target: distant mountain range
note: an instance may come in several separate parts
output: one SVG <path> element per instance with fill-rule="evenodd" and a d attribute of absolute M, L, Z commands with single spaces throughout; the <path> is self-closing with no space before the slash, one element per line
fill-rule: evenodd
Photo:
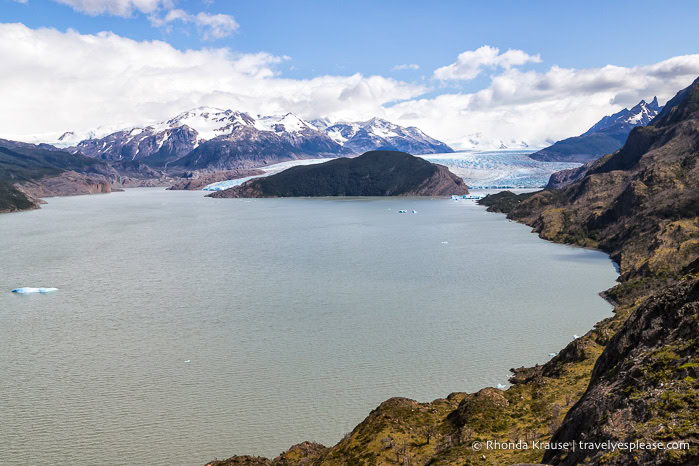
<path fill-rule="evenodd" d="M 373 118 L 367 121 L 355 123 L 340 123 L 328 125 L 324 120 L 315 120 L 314 124 L 337 143 L 351 153 L 362 153 L 373 150 L 395 150 L 414 154 L 449 153 L 454 152 L 448 145 L 427 135 L 416 127 L 403 127 L 378 118 Z"/>
<path fill-rule="evenodd" d="M 648 125 L 662 109 L 655 97 L 651 103 L 647 103 L 643 100 L 631 109 L 624 109 L 617 113 L 603 118 L 582 135 L 565 139 L 557 142 L 551 146 L 534 153 L 530 157 L 536 160 L 554 162 L 562 161 L 569 162 L 579 162 L 583 163 L 597 159 L 605 155 L 616 151 L 624 145 L 629 134 L 634 127 Z"/>
<path fill-rule="evenodd" d="M 209 171 L 256 167 L 295 159 L 333 157 L 355 155 L 371 150 L 397 150 L 418 154 L 454 152 L 447 144 L 430 137 L 416 127 L 403 127 L 378 118 L 356 123 L 331 123 L 325 120 L 307 121 L 292 113 L 278 116 L 252 116 L 246 113 L 209 107 L 201 107 L 180 114 L 169 120 L 151 125 L 126 128 L 118 130 L 95 130 L 83 137 L 71 132 L 63 134 L 57 142 L 71 152 L 108 161 L 141 161 L 152 167 L 162 169 L 202 170 Z"/>

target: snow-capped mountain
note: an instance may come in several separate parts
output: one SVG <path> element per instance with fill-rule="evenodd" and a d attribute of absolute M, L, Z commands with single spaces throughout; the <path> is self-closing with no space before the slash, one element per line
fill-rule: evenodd
<path fill-rule="evenodd" d="M 512 139 L 508 141 L 504 141 L 500 139 L 489 137 L 482 133 L 478 132 L 469 134 L 460 142 L 459 149 L 467 151 L 483 151 L 506 150 L 515 150 L 519 149 L 523 150 L 529 148 L 528 143 L 522 140 L 516 140 Z"/>
<path fill-rule="evenodd" d="M 307 121 L 292 113 L 271 116 L 259 115 L 254 117 L 247 113 L 210 107 L 200 107 L 180 114 L 166 121 L 144 126 L 109 128 L 99 128 L 83 136 L 73 132 L 65 132 L 55 144 L 91 157 L 112 161 L 139 161 L 154 167 L 215 170 L 259 166 L 293 159 L 343 156 L 358 154 L 378 148 L 399 150 L 416 154 L 452 152 L 450 148 L 413 127 L 405 128 L 377 118 L 361 123 L 333 124 L 327 119 Z"/>
<path fill-rule="evenodd" d="M 622 147 L 632 129 L 638 126 L 647 126 L 662 109 L 658 102 L 656 96 L 650 104 L 642 100 L 637 105 L 630 109 L 624 109 L 610 116 L 606 116 L 581 135 L 556 142 L 551 146 L 534 153 L 529 157 L 541 161 L 560 161 L 585 163 L 599 158 L 607 154 L 614 152 Z"/>
<path fill-rule="evenodd" d="M 209 107 L 201 107 L 180 114 L 169 120 L 152 125 L 122 129 L 101 137 L 93 137 L 80 141 L 73 149 L 89 156 L 109 160 L 141 160 L 153 166 L 167 166 L 184 158 L 200 147 L 207 146 L 198 151 L 200 161 L 202 151 L 215 152 L 228 160 L 221 160 L 219 165 L 231 168 L 249 165 L 248 160 L 256 151 L 262 160 L 302 158 L 331 154 L 336 156 L 342 153 L 342 148 L 308 122 L 291 113 L 280 116 L 259 116 L 255 118 L 246 113 Z M 212 150 L 218 145 L 227 150 Z M 236 141 L 238 147 L 231 147 L 231 141 Z M 253 149 L 256 144 L 264 146 Z"/>
<path fill-rule="evenodd" d="M 403 127 L 379 118 L 373 118 L 365 122 L 347 123 L 341 123 L 325 126 L 324 131 L 329 137 L 352 153 L 362 153 L 370 150 L 385 149 L 402 151 L 417 155 L 422 154 L 443 153 L 454 152 L 451 148 L 442 142 L 430 137 L 416 127 Z M 322 120 L 317 124 L 324 124 Z"/>
<path fill-rule="evenodd" d="M 653 118 L 660 112 L 662 108 L 658 103 L 657 96 L 650 103 L 646 103 L 645 100 L 641 100 L 637 105 L 630 109 L 624 109 L 617 113 L 610 116 L 606 116 L 584 133 L 582 134 L 589 134 L 601 132 L 617 126 L 616 130 L 625 129 L 628 127 L 629 130 L 636 126 L 643 126 L 648 125 Z"/>

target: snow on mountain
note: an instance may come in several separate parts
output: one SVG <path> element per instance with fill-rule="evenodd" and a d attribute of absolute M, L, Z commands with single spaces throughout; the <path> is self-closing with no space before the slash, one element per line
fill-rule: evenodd
<path fill-rule="evenodd" d="M 612 115 L 605 116 L 582 135 L 568 138 L 560 141 L 531 155 L 534 160 L 555 162 L 566 161 L 584 163 L 601 157 L 606 154 L 614 152 L 622 147 L 632 129 L 638 126 L 647 126 L 662 109 L 655 97 L 650 104 L 642 100 L 637 105 L 630 109 L 624 109 Z"/>
<path fill-rule="evenodd" d="M 454 152 L 451 148 L 442 142 L 430 137 L 416 127 L 403 127 L 379 118 L 373 118 L 365 122 L 343 123 L 337 123 L 324 128 L 325 133 L 332 139 L 350 152 L 359 154 L 370 150 L 383 149 L 397 150 L 415 154 L 443 153 Z"/>
<path fill-rule="evenodd" d="M 262 131 L 271 131 L 279 133 L 286 132 L 292 133 L 299 132 L 306 130 L 318 131 L 318 129 L 311 123 L 304 120 L 292 113 L 287 113 L 286 115 L 280 116 L 262 116 L 258 115 L 256 122 L 256 127 Z"/>
<path fill-rule="evenodd" d="M 392 149 L 418 154 L 453 152 L 447 145 L 428 136 L 416 127 L 402 127 L 376 117 L 365 122 L 332 124 L 328 119 L 320 119 L 310 122 L 292 113 L 280 115 L 258 115 L 254 117 L 247 113 L 213 107 L 199 107 L 182 113 L 170 119 L 152 124 L 128 127 L 124 125 L 99 128 L 86 133 L 66 132 L 53 139 L 55 145 L 92 157 L 110 161 L 142 161 L 153 167 L 182 167 L 188 169 L 225 169 L 256 166 L 298 159 L 352 155 L 376 149 Z"/>
<path fill-rule="evenodd" d="M 584 135 L 602 132 L 612 130 L 616 132 L 628 130 L 636 126 L 644 126 L 649 124 L 650 122 L 662 109 L 656 97 L 650 103 L 646 103 L 645 100 L 641 100 L 638 104 L 630 109 L 625 108 L 617 113 L 603 118 L 582 135 Z"/>
<path fill-rule="evenodd" d="M 467 135 L 459 144 L 459 149 L 466 151 L 483 151 L 506 150 L 521 150 L 529 148 L 529 144 L 522 140 L 516 140 L 512 139 L 508 141 L 504 141 L 500 139 L 490 137 L 479 132 Z"/>

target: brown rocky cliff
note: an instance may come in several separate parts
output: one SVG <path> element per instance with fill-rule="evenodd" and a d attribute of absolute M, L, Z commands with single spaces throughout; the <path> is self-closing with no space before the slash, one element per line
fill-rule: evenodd
<path fill-rule="evenodd" d="M 697 357 L 699 308 L 699 279 L 689 279 L 650 298 L 628 318 L 621 330 L 615 335 L 595 364 L 589 388 L 578 403 L 569 411 L 561 427 L 552 438 L 552 442 L 590 441 L 599 442 L 643 441 L 649 443 L 661 441 L 687 441 L 692 449 L 688 451 L 655 449 L 651 450 L 623 451 L 611 454 L 609 450 L 578 448 L 574 451 L 548 450 L 543 460 L 552 464 L 574 465 L 582 463 L 637 464 L 697 464 L 699 460 L 699 442 L 696 425 L 699 396 L 699 361 Z"/>
<path fill-rule="evenodd" d="M 39 180 L 24 182 L 17 185 L 18 189 L 34 199 L 39 198 L 59 196 L 65 196 L 102 193 L 109 193 L 113 191 L 111 183 L 107 178 L 96 175 L 86 175 L 70 171 L 64 172 L 56 176 L 46 177 Z"/>
<path fill-rule="evenodd" d="M 463 179 L 449 171 L 446 166 L 435 164 L 438 169 L 430 178 L 426 180 L 416 189 L 402 195 L 406 196 L 444 196 L 468 194 L 468 188 Z"/>

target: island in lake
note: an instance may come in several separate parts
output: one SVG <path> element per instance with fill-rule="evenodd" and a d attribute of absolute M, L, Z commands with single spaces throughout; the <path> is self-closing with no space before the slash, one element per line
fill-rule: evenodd
<path fill-rule="evenodd" d="M 272 176 L 250 180 L 241 185 L 210 194 L 209 197 L 226 198 L 313 197 L 330 196 L 445 196 L 455 194 L 468 194 L 468 188 L 462 178 L 451 173 L 447 167 L 432 163 L 404 152 L 384 150 L 369 151 L 356 158 L 340 158 L 316 165 L 296 166 Z"/>

